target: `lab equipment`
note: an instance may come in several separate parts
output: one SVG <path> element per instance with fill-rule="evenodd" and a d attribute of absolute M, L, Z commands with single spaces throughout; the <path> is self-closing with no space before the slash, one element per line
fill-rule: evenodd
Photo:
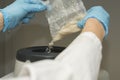
<path fill-rule="evenodd" d="M 84 16 L 86 12 L 86 10 L 83 4 L 82 0 L 49 0 L 49 3 L 50 7 L 46 12 L 46 17 L 47 17 L 50 29 L 51 35 L 53 39 L 49 44 L 49 46 L 55 45 L 54 44 L 54 42 L 59 40 L 65 36 L 66 35 L 80 31 L 80 28 L 77 27 L 77 21 L 81 20 Z"/>
<path fill-rule="evenodd" d="M 27 64 L 41 60 L 48 59 L 52 59 L 56 58 L 57 55 L 65 49 L 65 47 L 61 47 L 53 46 L 54 47 L 50 50 L 52 51 L 48 53 L 46 50 L 46 48 L 49 46 L 33 46 L 35 47 L 31 47 L 23 48 L 18 50 L 16 56 L 16 61 L 15 65 L 14 76 L 18 76 L 18 74 L 19 74 L 22 67 L 26 64 Z"/>
<path fill-rule="evenodd" d="M 105 36 L 109 35 L 108 34 L 108 26 L 110 18 L 109 14 L 105 11 L 103 7 L 99 6 L 94 6 L 96 7 L 93 7 L 87 11 L 87 14 L 83 20 L 78 22 L 78 26 L 83 28 L 85 23 L 88 18 L 96 18 L 97 19 L 102 23 L 105 30 Z"/>

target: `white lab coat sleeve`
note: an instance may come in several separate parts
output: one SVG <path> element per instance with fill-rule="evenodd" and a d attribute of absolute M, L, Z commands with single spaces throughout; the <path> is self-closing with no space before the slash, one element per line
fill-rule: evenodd
<path fill-rule="evenodd" d="M 100 40 L 98 39 L 94 33 L 90 32 L 84 32 L 75 39 L 63 52 L 59 55 L 58 56 L 55 60 L 46 60 L 40 61 L 30 64 L 25 65 L 20 74 L 19 73 L 19 77 L 24 78 L 22 77 L 28 78 L 25 80 L 97 80 L 98 75 L 99 71 L 100 64 L 102 56 L 101 52 L 102 48 Z M 10 79 L 13 80 L 20 80 L 18 79 Z M 10 80 L 9 78 L 8 80 Z M 23 78 L 22 80 L 24 80 Z"/>
<path fill-rule="evenodd" d="M 68 47 L 69 48 L 65 48 L 67 49 L 63 51 L 56 59 L 56 60 L 60 60 L 61 61 L 65 64 L 68 64 L 71 68 L 74 73 L 74 80 L 97 80 L 100 66 L 101 61 L 102 57 L 102 46 L 101 42 L 94 33 L 90 32 L 85 32 L 83 33 L 76 38 Z"/>

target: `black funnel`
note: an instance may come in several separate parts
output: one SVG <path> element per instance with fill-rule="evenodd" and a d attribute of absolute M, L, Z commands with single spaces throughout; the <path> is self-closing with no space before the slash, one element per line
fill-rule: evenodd
<path fill-rule="evenodd" d="M 24 62 L 28 60 L 32 62 L 33 62 L 45 59 L 55 59 L 58 54 L 59 56 L 59 53 L 63 51 L 65 48 L 66 47 L 61 47 L 53 46 L 53 48 L 52 48 L 50 53 L 49 53 L 45 50 L 49 47 L 47 46 L 37 46 L 35 47 L 30 47 L 21 49 L 17 51 L 16 58 L 18 60 Z"/>

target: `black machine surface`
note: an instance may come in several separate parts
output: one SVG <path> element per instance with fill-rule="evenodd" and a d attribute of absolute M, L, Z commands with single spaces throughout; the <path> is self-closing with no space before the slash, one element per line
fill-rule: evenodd
<path fill-rule="evenodd" d="M 33 47 L 30 47 L 21 49 L 17 51 L 16 58 L 18 60 L 24 62 L 28 60 L 32 62 L 33 62 L 45 59 L 54 59 L 58 54 L 59 56 L 59 53 L 63 51 L 65 48 L 66 47 L 60 47 L 54 46 L 52 47 L 50 52 L 49 53 L 46 49 L 49 47 L 47 46 L 37 46 Z"/>

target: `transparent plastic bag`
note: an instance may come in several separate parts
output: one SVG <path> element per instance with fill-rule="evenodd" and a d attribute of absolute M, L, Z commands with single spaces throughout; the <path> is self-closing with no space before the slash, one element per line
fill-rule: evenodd
<path fill-rule="evenodd" d="M 81 14 L 85 14 L 86 10 L 84 6 L 82 1 L 80 0 L 49 0 L 49 2 L 51 9 L 46 12 L 46 17 L 47 17 L 50 29 L 50 31 L 53 38 L 61 28 L 63 26 L 70 21 L 76 16 L 80 15 Z"/>

